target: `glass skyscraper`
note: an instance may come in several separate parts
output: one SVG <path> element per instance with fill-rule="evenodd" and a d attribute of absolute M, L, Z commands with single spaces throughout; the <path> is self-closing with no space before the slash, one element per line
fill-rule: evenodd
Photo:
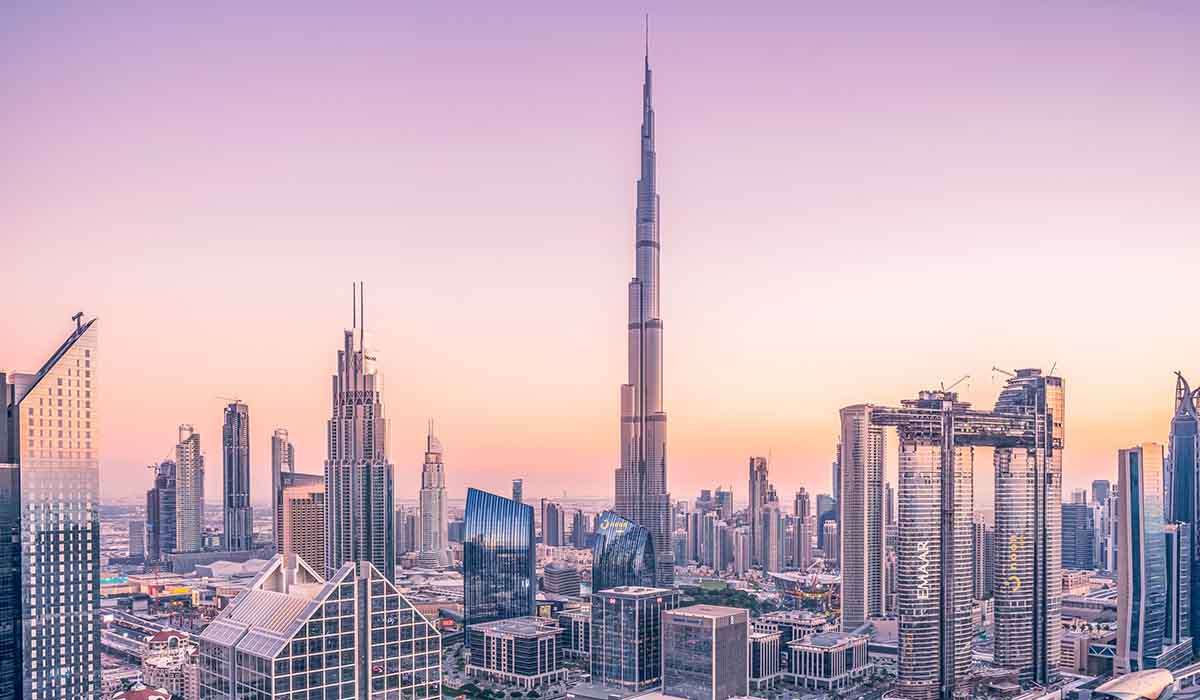
<path fill-rule="evenodd" d="M 596 591 L 623 586 L 641 586 L 652 587 L 656 585 L 657 570 L 654 547 L 648 530 L 611 511 L 606 511 L 599 516 L 593 543 L 592 590 Z"/>
<path fill-rule="evenodd" d="M 253 519 L 250 501 L 250 458 L 248 405 L 235 401 L 226 407 L 224 415 L 223 435 L 224 495 L 224 548 L 229 551 L 242 551 L 251 549 L 253 540 Z"/>
<path fill-rule="evenodd" d="M 98 507 L 99 457 L 96 320 L 83 322 L 80 314 L 70 335 L 36 373 L 0 374 L 0 404 L 4 409 L 0 437 L 0 697 L 42 700 L 95 700 L 101 691 L 99 608 L 99 571 L 100 567 Z"/>
<path fill-rule="evenodd" d="M 470 488 L 466 499 L 463 550 L 464 608 L 464 624 L 470 636 L 470 626 L 478 623 L 533 615 L 537 583 L 535 571 L 536 561 L 536 542 L 534 532 L 534 514 L 532 506 L 476 489 Z"/>
<path fill-rule="evenodd" d="M 1171 424 L 1168 449 L 1166 520 L 1181 523 L 1189 529 L 1191 581 L 1200 581 L 1200 478 L 1200 412 L 1197 408 L 1197 402 L 1200 397 L 1200 389 L 1193 390 L 1181 374 L 1177 373 L 1175 411 Z M 1200 616 L 1192 615 L 1190 627 L 1194 655 L 1200 655 Z M 1200 586 L 1193 585 L 1191 589 L 1190 610 L 1200 610 Z"/>

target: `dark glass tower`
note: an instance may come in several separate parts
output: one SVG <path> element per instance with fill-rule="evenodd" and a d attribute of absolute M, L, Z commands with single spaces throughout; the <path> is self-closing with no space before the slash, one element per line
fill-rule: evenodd
<path fill-rule="evenodd" d="M 536 542 L 534 534 L 534 512 L 531 506 L 473 488 L 468 490 L 465 513 L 463 552 L 464 604 L 464 625 L 466 629 L 478 623 L 533 615 L 536 586 Z"/>
<path fill-rule="evenodd" d="M 1191 550 L 1191 581 L 1200 581 L 1200 509 L 1200 481 L 1196 478 L 1200 470 L 1200 414 L 1197 409 L 1197 401 L 1200 396 L 1200 389 L 1193 391 L 1182 375 L 1177 373 L 1175 412 L 1171 425 L 1168 448 L 1166 487 L 1167 495 L 1166 520 L 1181 523 L 1190 530 L 1188 539 Z M 1200 655 L 1200 615 L 1193 615 L 1190 624 L 1194 655 Z M 1200 585 L 1191 587 L 1190 610 L 1200 610 Z"/>
<path fill-rule="evenodd" d="M 654 587 L 657 570 L 655 552 L 649 531 L 612 511 L 605 511 L 599 518 L 593 544 L 592 592 L 623 586 L 635 586 Z"/>
<path fill-rule="evenodd" d="M 225 549 L 229 551 L 244 551 L 252 548 L 253 532 L 253 518 L 250 503 L 250 458 L 248 405 L 235 401 L 227 406 L 224 413 L 223 438 L 224 490 L 224 537 Z"/>

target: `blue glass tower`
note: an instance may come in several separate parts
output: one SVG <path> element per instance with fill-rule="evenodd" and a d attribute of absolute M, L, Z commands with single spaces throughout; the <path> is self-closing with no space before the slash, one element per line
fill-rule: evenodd
<path fill-rule="evenodd" d="M 1198 506 L 1200 494 L 1197 476 L 1200 471 L 1200 413 L 1197 409 L 1197 400 L 1200 396 L 1200 389 L 1193 391 L 1182 375 L 1177 373 L 1175 412 L 1171 425 L 1168 449 L 1167 476 L 1167 520 L 1181 523 L 1188 531 L 1188 540 L 1191 550 L 1191 581 L 1200 581 L 1200 510 Z M 1200 655 L 1200 616 L 1192 616 L 1190 627 L 1194 655 Z M 1200 610 L 1200 586 L 1192 586 L 1190 593 L 1190 610 Z"/>
<path fill-rule="evenodd" d="M 611 511 L 605 511 L 600 517 L 597 525 L 593 546 L 592 591 L 596 592 L 623 586 L 655 587 L 657 565 L 653 543 L 649 530 Z"/>
<path fill-rule="evenodd" d="M 466 629 L 478 623 L 533 615 L 536 586 L 535 564 L 536 560 L 533 507 L 474 488 L 468 490 L 465 513 L 463 552 L 464 600 L 464 621 Z"/>

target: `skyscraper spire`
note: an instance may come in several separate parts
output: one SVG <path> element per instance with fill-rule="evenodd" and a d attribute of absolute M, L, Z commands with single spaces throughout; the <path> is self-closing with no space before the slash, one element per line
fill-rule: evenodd
<path fill-rule="evenodd" d="M 643 117 L 640 136 L 640 176 L 638 180 L 635 222 L 635 274 L 628 287 L 629 318 L 628 329 L 629 354 L 628 383 L 621 388 L 621 462 L 616 474 L 615 510 L 620 515 L 646 528 L 651 534 L 659 569 L 660 585 L 671 585 L 673 581 L 673 559 L 670 538 L 670 507 L 666 476 L 666 415 L 662 409 L 662 320 L 660 314 L 660 246 L 652 97 L 652 75 L 648 60 L 648 17 L 643 95 Z"/>

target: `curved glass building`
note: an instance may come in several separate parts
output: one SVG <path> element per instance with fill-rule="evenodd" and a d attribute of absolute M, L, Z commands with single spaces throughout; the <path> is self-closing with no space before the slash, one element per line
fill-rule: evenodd
<path fill-rule="evenodd" d="M 593 550 L 592 591 L 596 592 L 623 586 L 655 587 L 657 563 L 650 531 L 611 511 L 606 511 L 601 515 L 596 529 Z"/>
<path fill-rule="evenodd" d="M 465 513 L 463 552 L 464 598 L 464 619 L 466 630 L 478 623 L 533 615 L 536 584 L 535 568 L 536 560 L 533 507 L 474 488 L 468 490 Z"/>

